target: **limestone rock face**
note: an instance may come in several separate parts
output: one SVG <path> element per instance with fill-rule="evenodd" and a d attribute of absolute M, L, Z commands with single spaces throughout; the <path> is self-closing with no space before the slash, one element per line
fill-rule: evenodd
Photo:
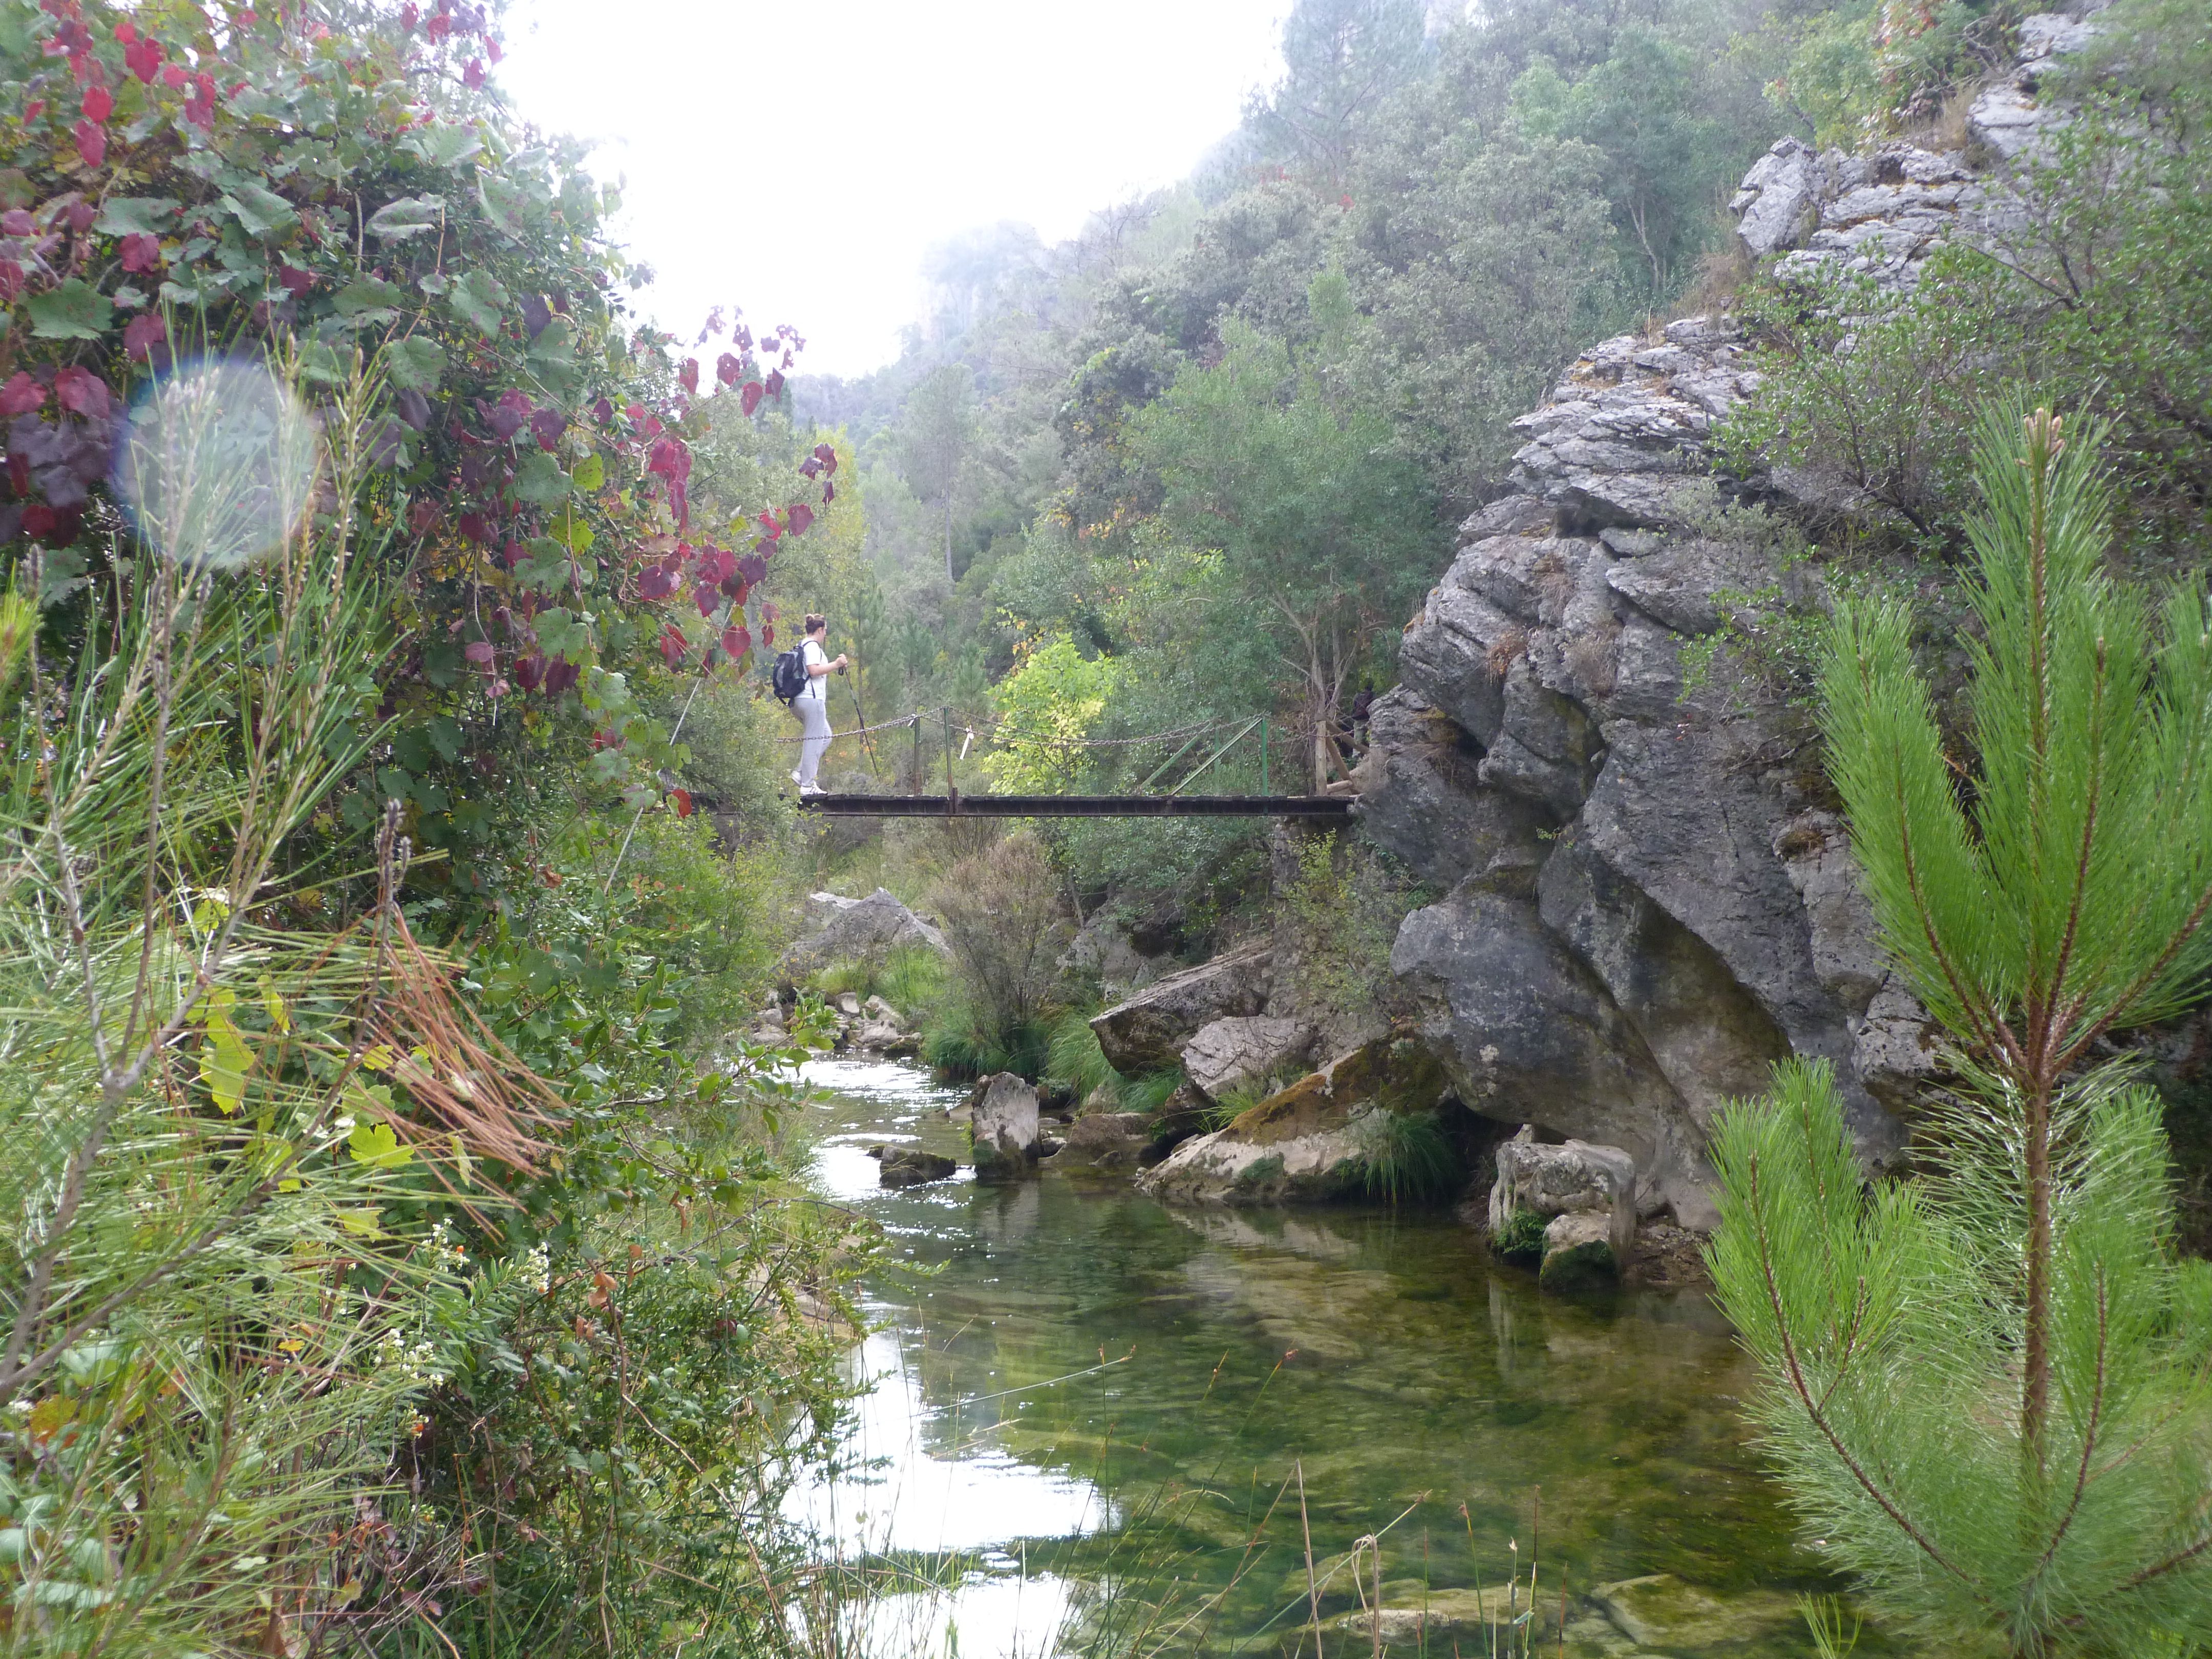
<path fill-rule="evenodd" d="M 1182 1050 L 1182 1066 L 1191 1082 L 1214 1099 L 1242 1085 L 1261 1080 L 1305 1058 L 1315 1036 L 1312 1028 L 1297 1020 L 1261 1016 L 1216 1020 L 1200 1029 Z"/>
<path fill-rule="evenodd" d="M 987 1080 L 971 1109 L 969 1125 L 977 1178 L 994 1181 L 1027 1175 L 1034 1166 L 1039 1153 L 1040 1126 L 1036 1091 L 1015 1073 L 1001 1073 Z"/>
<path fill-rule="evenodd" d="M 1221 1019 L 1249 1018 L 1265 1012 L 1272 951 L 1263 945 L 1227 953 L 1200 966 L 1164 976 L 1095 1017 L 1090 1023 L 1109 1063 L 1127 1075 L 1161 1070 L 1178 1063 L 1182 1048 L 1204 1027 Z"/>
<path fill-rule="evenodd" d="M 939 929 L 921 919 L 885 890 L 879 888 L 864 899 L 852 899 L 825 892 L 812 894 L 806 903 L 811 931 L 787 950 L 778 966 L 779 977 L 787 984 L 793 984 L 824 967 L 839 962 L 878 962 L 895 948 L 921 947 L 949 956 L 949 948 Z"/>
<path fill-rule="evenodd" d="M 1219 1130 L 1184 1141 L 1137 1182 L 1139 1188 L 1166 1201 L 1233 1205 L 1322 1201 L 1351 1196 L 1365 1185 L 1376 1113 L 1423 1113 L 1436 1107 L 1446 1087 L 1442 1072 L 1419 1042 L 1387 1036 L 1343 1055 L 1249 1109 Z"/>
<path fill-rule="evenodd" d="M 1454 558 L 1403 635 L 1400 687 L 1375 703 L 1357 813 L 1365 834 L 1445 894 L 1402 923 L 1391 969 L 1418 1006 L 1420 1031 L 1465 1104 L 1480 1114 L 1623 1151 L 1635 1164 L 1635 1211 L 1702 1230 L 1715 1220 L 1704 1147 L 1723 1103 L 1763 1089 L 1777 1059 L 1803 1054 L 1832 1065 L 1861 1152 L 1883 1168 L 1902 1150 L 1901 1121 L 1936 1063 L 1933 1027 L 1881 958 L 1808 719 L 1716 641 L 1747 592 L 1773 592 L 1804 612 L 1826 605 L 1816 568 L 1781 558 L 1776 537 L 1746 525 L 1711 477 L 1711 433 L 1753 385 L 1733 320 L 1708 316 L 1599 343 L 1571 366 L 1542 407 L 1521 418 L 1510 493 L 1467 520 Z M 1903 290 L 1938 241 L 1991 224 L 2004 186 L 1982 158 L 1891 144 L 1866 155 L 1820 155 L 1787 139 L 1753 167 L 1734 204 L 1747 246 L 1792 269 L 1831 266 Z M 2031 56 L 2044 66 L 2084 36 L 2063 17 L 2026 32 Z M 1824 487 L 1778 472 L 1768 483 L 1784 497 Z"/>
<path fill-rule="evenodd" d="M 1755 258 L 1779 254 L 1784 274 L 1807 272 L 1826 264 L 1871 277 L 1883 288 L 1908 289 L 1917 281 L 1918 263 L 1942 239 L 1974 233 L 2015 210 L 2004 177 L 2004 165 L 2033 155 L 2069 118 L 2067 110 L 2047 97 L 2047 83 L 2059 58 L 2086 46 L 2095 32 L 2094 20 L 2053 11 L 2022 20 L 2021 55 L 2008 74 L 1985 85 L 1969 109 L 1966 125 L 1969 151 L 1930 151 L 1905 142 L 1890 143 L 1863 155 L 1834 149 L 1817 154 L 1795 137 L 1782 139 L 1747 172 L 1730 204 L 1741 243 Z"/>

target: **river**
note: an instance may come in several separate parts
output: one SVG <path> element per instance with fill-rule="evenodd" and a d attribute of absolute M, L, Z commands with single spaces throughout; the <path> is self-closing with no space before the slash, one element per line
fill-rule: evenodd
<path fill-rule="evenodd" d="M 1323 1624 L 1361 1606 L 1341 1558 L 1363 1536 L 1378 1537 L 1381 1564 L 1363 1554 L 1357 1575 L 1393 1607 L 1437 1600 L 1535 1565 L 1545 1656 L 1554 1652 L 1561 1578 L 1569 1596 L 1566 1653 L 1584 1659 L 1647 1653 L 1796 1656 L 1814 1651 L 1790 1608 L 1796 1593 L 1834 1588 L 1792 1539 L 1774 1486 L 1761 1476 L 1736 1408 L 1750 1370 L 1702 1292 L 1632 1292 L 1584 1304 L 1538 1297 L 1530 1273 L 1492 1263 L 1475 1237 L 1446 1215 L 1352 1210 L 1284 1212 L 1170 1211 L 1118 1184 L 1050 1176 L 997 1188 L 957 1179 L 897 1192 L 879 1189 L 872 1144 L 914 1144 L 959 1157 L 963 1133 L 943 1115 L 962 1095 L 899 1063 L 823 1060 L 807 1074 L 831 1095 L 814 1113 L 814 1178 L 823 1192 L 881 1223 L 896 1261 L 867 1287 L 877 1328 L 854 1357 L 867 1382 L 850 1449 L 868 1468 L 808 1498 L 810 1515 L 846 1547 L 944 1587 L 878 1598 L 875 1650 L 903 1659 L 1046 1659 L 1063 1654 L 1312 1653 L 1306 1542 L 1324 1579 Z M 1696 1645 L 1640 1646 L 1582 1601 L 1593 1586 L 1669 1573 L 1718 1604 Z M 1426 1641 L 1431 1654 L 1488 1652 L 1480 1638 Z M 1329 1633 L 1327 1652 L 1354 1651 L 1349 1634 Z"/>

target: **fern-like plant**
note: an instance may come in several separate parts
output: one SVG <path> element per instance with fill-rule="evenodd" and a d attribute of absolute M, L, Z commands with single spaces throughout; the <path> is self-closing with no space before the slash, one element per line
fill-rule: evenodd
<path fill-rule="evenodd" d="M 1978 641 L 1970 643 L 1975 773 L 1962 789 L 1910 649 L 1912 615 L 1894 602 L 1839 605 L 1824 676 L 1824 728 L 1884 947 L 1953 1039 L 1956 1089 L 1930 1123 L 1933 1173 L 1919 1184 L 1865 1187 L 1826 1068 L 1786 1064 L 1769 1097 L 1725 1115 L 1715 1139 L 1723 1222 L 1711 1258 L 1721 1297 L 1764 1371 L 1756 1410 L 1802 1514 L 1829 1557 L 1860 1575 L 1875 1605 L 1963 1651 L 2027 1656 L 2197 1654 L 2212 1644 L 2212 1267 L 2174 1255 L 2172 1195 L 2156 1099 L 2099 1040 L 2196 1000 L 2212 948 L 2212 627 L 2201 593 L 2175 592 L 2154 627 L 2150 605 L 2102 574 L 2109 501 L 2094 460 L 2103 433 L 2016 410 L 1984 415 L 1976 447 Z"/>

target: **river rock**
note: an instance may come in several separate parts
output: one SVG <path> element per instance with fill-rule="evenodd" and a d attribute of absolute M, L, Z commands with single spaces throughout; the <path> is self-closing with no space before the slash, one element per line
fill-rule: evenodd
<path fill-rule="evenodd" d="M 1218 1131 L 1186 1140 L 1138 1182 L 1141 1188 L 1166 1201 L 1240 1205 L 1322 1201 L 1354 1195 L 1365 1185 L 1368 1159 L 1361 1120 L 1370 1113 L 1389 1111 L 1414 1114 L 1433 1110 L 1445 1091 L 1445 1076 L 1419 1042 L 1401 1037 L 1387 1037 L 1353 1050 L 1250 1108 Z"/>
<path fill-rule="evenodd" d="M 1571 1140 L 1560 1145 L 1538 1144 L 1527 1127 L 1495 1150 L 1498 1175 L 1489 1202 L 1492 1229 L 1502 1229 L 1515 1210 L 1526 1208 L 1547 1218 L 1576 1211 L 1609 1213 L 1634 1191 L 1634 1159 L 1622 1149 Z"/>
<path fill-rule="evenodd" d="M 1166 1069 L 1179 1063 L 1180 1051 L 1202 1027 L 1219 1019 L 1255 1016 L 1265 1010 L 1273 951 L 1263 944 L 1227 953 L 1200 966 L 1165 976 L 1093 1018 L 1091 1024 L 1108 1061 L 1117 1070 L 1131 1075 Z"/>
<path fill-rule="evenodd" d="M 1497 1177 L 1489 1197 L 1488 1218 L 1492 1238 L 1504 1237 L 1516 1212 L 1550 1218 L 1539 1283 L 1552 1289 L 1569 1289 L 1576 1279 L 1608 1274 L 1618 1279 L 1629 1260 L 1638 1226 L 1635 1160 L 1623 1149 L 1572 1140 L 1556 1146 L 1538 1143 L 1528 1127 L 1496 1148 Z M 1596 1224 L 1561 1230 L 1556 1242 L 1552 1231 L 1570 1216 Z M 1592 1236 L 1602 1237 L 1603 1255 L 1587 1247 Z"/>
<path fill-rule="evenodd" d="M 1424 1589 L 1417 1584 L 1383 1583 L 1383 1605 L 1378 1613 L 1351 1612 L 1324 1620 L 1323 1630 L 1337 1638 L 1329 1651 L 1370 1651 L 1376 1640 L 1385 1651 L 1411 1651 L 1434 1655 L 1462 1650 L 1472 1656 L 1493 1627 L 1504 1628 L 1510 1622 L 1504 1591 L 1469 1589 Z"/>
<path fill-rule="evenodd" d="M 882 1152 L 879 1184 L 884 1188 L 902 1188 L 943 1180 L 955 1175 L 957 1166 L 952 1158 L 913 1147 L 888 1147 Z"/>
<path fill-rule="evenodd" d="M 979 1179 L 1005 1179 L 1029 1174 L 1037 1159 L 1040 1129 L 1037 1095 L 1034 1088 L 1014 1073 L 1000 1073 L 986 1080 L 971 1107 L 969 1125 L 975 1166 Z"/>
<path fill-rule="evenodd" d="M 1695 1655 L 1771 1638 L 1788 1628 L 1802 1626 L 1796 1596 L 1779 1591 L 1711 1592 L 1662 1573 L 1596 1586 L 1590 1597 L 1616 1628 L 1638 1645 L 1674 1654 Z"/>
<path fill-rule="evenodd" d="M 1555 1216 L 1544 1231 L 1544 1255 L 1539 1272 L 1539 1287 L 1549 1292 L 1570 1294 L 1617 1285 L 1621 1277 L 1622 1255 L 1613 1246 L 1614 1223 L 1608 1214 L 1595 1212 L 1574 1212 Z"/>
<path fill-rule="evenodd" d="M 778 965 L 778 976 L 787 985 L 795 985 L 824 967 L 841 963 L 878 963 L 894 949 L 924 948 L 948 957 L 951 952 L 940 930 L 918 916 L 887 890 L 879 887 L 866 898 L 854 899 L 817 891 L 807 900 L 807 917 L 811 931 L 787 948 Z"/>
<path fill-rule="evenodd" d="M 1243 1085 L 1260 1081 L 1281 1073 L 1287 1066 L 1304 1060 L 1314 1040 L 1313 1028 L 1295 1019 L 1259 1017 L 1218 1019 L 1200 1028 L 1182 1050 L 1182 1067 L 1192 1083 L 1214 1099 Z"/>
<path fill-rule="evenodd" d="M 1060 1151 L 1053 1157 L 1050 1164 L 1054 1170 L 1109 1173 L 1133 1172 L 1139 1168 L 1153 1139 L 1152 1124 L 1145 1114 L 1116 1111 L 1087 1111 L 1069 1121 Z"/>

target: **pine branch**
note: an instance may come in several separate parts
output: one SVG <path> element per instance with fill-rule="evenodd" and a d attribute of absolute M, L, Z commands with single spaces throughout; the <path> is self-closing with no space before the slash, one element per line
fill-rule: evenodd
<path fill-rule="evenodd" d="M 1761 1199 L 1759 1156 L 1754 1150 L 1748 1158 L 1753 1213 L 1757 1218 L 1759 1251 L 1770 1310 L 1773 1313 L 1790 1383 L 1811 1422 L 1857 1483 L 1899 1529 L 1935 1564 L 1955 1578 L 1979 1604 L 1995 1612 L 1995 1605 L 1974 1583 L 1875 1483 L 1833 1427 L 1825 1411 L 1815 1402 L 1804 1373 L 1773 1267 L 1776 1256 Z"/>

